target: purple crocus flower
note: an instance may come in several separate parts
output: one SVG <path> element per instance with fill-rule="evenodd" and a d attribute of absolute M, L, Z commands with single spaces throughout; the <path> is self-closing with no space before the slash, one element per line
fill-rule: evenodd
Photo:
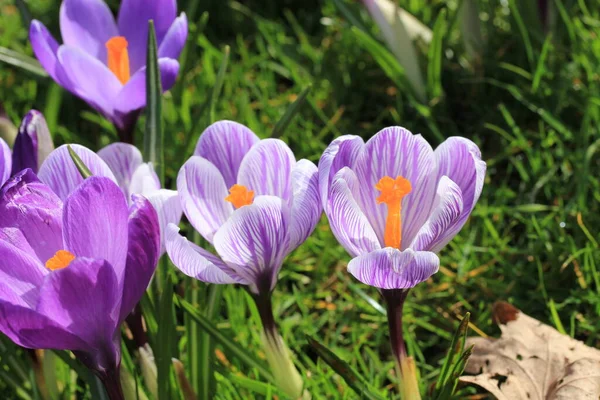
<path fill-rule="evenodd" d="M 54 147 L 46 122 L 43 116 L 39 111 L 31 110 L 25 116 L 20 126 L 14 143 L 12 152 L 7 144 L 0 138 L 0 186 L 11 176 L 24 169 L 29 168 L 36 172 L 40 166 Z"/>
<path fill-rule="evenodd" d="M 74 144 L 70 145 L 90 170 L 92 175 L 105 177 L 116 183 L 121 189 L 129 204 L 133 204 L 135 195 L 143 195 L 154 207 L 158 215 L 161 234 L 161 255 L 164 251 L 164 234 L 167 224 L 172 223 L 178 224 L 181 218 L 182 212 L 181 205 L 176 190 L 161 189 L 160 182 L 150 163 L 143 163 L 141 153 L 135 146 L 124 143 L 114 143 L 100 150 L 97 154 L 83 146 Z M 45 183 L 64 201 L 84 180 L 73 162 L 65 144 L 52 152 L 40 169 L 38 175 L 41 181 Z"/>
<path fill-rule="evenodd" d="M 184 13 L 176 18 L 177 6 L 175 0 L 123 0 L 116 23 L 107 4 L 102 0 L 63 0 L 60 10 L 60 28 L 64 44 L 60 46 L 41 22 L 33 20 L 30 27 L 30 40 L 35 54 L 43 67 L 58 84 L 84 100 L 113 123 L 122 135 L 129 135 L 134 127 L 139 109 L 145 106 L 145 69 L 149 20 L 154 20 L 158 47 L 158 60 L 163 90 L 169 90 L 174 83 L 179 69 L 178 57 L 184 46 L 188 32 L 187 19 Z"/>
<path fill-rule="evenodd" d="M 120 351 L 120 324 L 144 293 L 157 264 L 159 249 L 159 232 L 157 215 L 150 203 L 142 197 L 136 197 L 130 207 L 118 186 L 106 177 L 92 177 L 87 179 L 63 201 L 27 168 L 8 180 L 0 191 L 0 331 L 17 344 L 27 348 L 56 349 L 70 350 L 104 382 L 111 399 L 123 399 L 119 381 Z"/>
<path fill-rule="evenodd" d="M 478 147 L 468 139 L 457 137 L 448 138 L 434 151 L 424 138 L 400 127 L 392 127 L 381 130 L 366 143 L 359 137 L 348 135 L 336 138 L 325 151 L 319 162 L 319 182 L 321 198 L 334 235 L 353 258 L 348 265 L 348 271 L 361 282 L 380 289 L 387 304 L 393 351 L 399 361 L 406 359 L 401 323 L 402 306 L 408 290 L 437 272 L 439 267 L 438 252 L 460 231 L 474 207 L 482 191 L 486 168 Z"/>
<path fill-rule="evenodd" d="M 170 224 L 167 229 L 166 242 L 167 252 L 174 265 L 187 275 L 205 282 L 221 284 L 236 283 L 246 285 L 256 301 L 262 319 L 265 336 L 265 348 L 274 373 L 282 389 L 292 398 L 300 397 L 303 383 L 288 355 L 288 351 L 276 330 L 271 308 L 270 297 L 285 257 L 307 239 L 320 218 L 321 210 L 318 189 L 318 172 L 316 166 L 308 160 L 297 161 L 289 148 L 283 141 L 276 139 L 261 140 L 247 127 L 231 121 L 220 121 L 209 126 L 200 137 L 194 155 L 182 166 L 177 179 L 177 186 L 184 213 L 192 225 L 216 250 L 218 257 L 190 242 L 179 234 L 177 226 Z"/>

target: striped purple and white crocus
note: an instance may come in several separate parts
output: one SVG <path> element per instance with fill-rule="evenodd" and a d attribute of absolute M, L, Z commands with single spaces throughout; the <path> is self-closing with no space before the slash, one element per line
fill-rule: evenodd
<path fill-rule="evenodd" d="M 330 144 L 319 161 L 319 189 L 324 209 L 336 238 L 353 258 L 348 265 L 348 271 L 362 283 L 379 288 L 387 304 L 392 348 L 397 361 L 405 395 L 419 395 L 416 380 L 411 382 L 410 360 L 406 355 L 401 323 L 403 304 L 409 289 L 426 280 L 439 270 L 439 259 L 436 254 L 461 230 L 482 192 L 486 168 L 479 149 L 472 141 L 461 137 L 449 137 L 435 151 L 421 135 L 414 135 L 402 127 L 390 127 L 382 130 L 365 143 L 360 137 L 348 135 L 339 137 Z"/>
<path fill-rule="evenodd" d="M 298 398 L 302 392 L 302 379 L 290 359 L 288 350 L 277 332 L 271 308 L 271 293 L 274 288 L 285 257 L 307 239 L 321 216 L 321 203 L 319 198 L 317 166 L 307 160 L 296 160 L 291 150 L 283 141 L 276 139 L 261 140 L 248 128 L 232 121 L 220 121 L 209 126 L 200 137 L 194 155 L 182 166 L 177 179 L 177 188 L 184 213 L 192 225 L 216 250 L 217 256 L 195 245 L 179 234 L 177 226 L 171 223 L 167 229 L 166 242 L 167 252 L 174 265 L 185 274 L 201 281 L 218 284 L 245 284 L 256 302 L 263 322 L 265 349 L 274 374 L 282 390 L 292 398 Z"/>

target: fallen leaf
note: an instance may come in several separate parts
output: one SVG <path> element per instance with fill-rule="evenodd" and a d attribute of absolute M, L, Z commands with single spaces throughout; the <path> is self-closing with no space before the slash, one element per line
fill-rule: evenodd
<path fill-rule="evenodd" d="M 600 396 L 600 350 L 588 346 L 523 313 L 508 303 L 501 302 L 494 304 L 493 317 L 503 333 L 499 339 L 487 338 L 468 338 L 467 346 L 474 345 L 474 350 L 464 371 L 471 375 L 462 376 L 459 380 L 480 386 L 492 394 L 499 400 L 568 400 L 589 399 L 598 400 Z"/>

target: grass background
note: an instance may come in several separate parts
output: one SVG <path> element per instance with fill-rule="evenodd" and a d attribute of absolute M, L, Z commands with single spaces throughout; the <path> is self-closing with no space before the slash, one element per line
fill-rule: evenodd
<path fill-rule="evenodd" d="M 434 147 L 447 137 L 460 134 L 478 143 L 489 167 L 481 199 L 461 233 L 441 252 L 441 272 L 411 291 L 406 308 L 406 335 L 410 353 L 416 358 L 425 388 L 434 383 L 457 321 L 468 311 L 472 313 L 472 334 L 499 335 L 491 319 L 491 305 L 505 299 L 528 314 L 597 348 L 600 328 L 600 234 L 600 133 L 600 5 L 582 0 L 555 0 L 555 24 L 547 36 L 520 7 L 524 1 L 478 1 L 485 44 L 480 57 L 469 60 L 462 41 L 457 16 L 458 2 L 403 0 L 398 3 L 431 28 L 443 11 L 449 22 L 435 34 L 443 49 L 435 55 L 421 43 L 417 46 L 423 71 L 435 63 L 428 85 L 429 103 L 415 102 L 402 78 L 386 74 L 373 47 L 364 46 L 353 26 L 380 40 L 379 32 L 360 2 L 347 0 L 213 1 L 179 1 L 179 9 L 188 13 L 190 31 L 178 83 L 163 99 L 167 185 L 173 186 L 178 167 L 190 156 L 200 133 L 214 120 L 229 119 L 244 123 L 262 137 L 269 137 L 275 125 L 306 86 L 312 85 L 306 102 L 282 136 L 298 157 L 317 161 L 328 143 L 339 134 L 356 134 L 368 138 L 385 126 L 400 125 L 424 136 Z M 284 338 L 297 357 L 297 363 L 314 398 L 356 399 L 356 394 L 307 346 L 306 334 L 317 337 L 351 365 L 384 395 L 392 396 L 393 380 L 386 322 L 376 290 L 356 282 L 344 269 L 350 258 L 336 242 L 323 218 L 312 237 L 286 260 L 274 297 L 275 314 Z M 112 127 L 82 102 L 45 77 L 0 62 L 0 103 L 15 125 L 31 107 L 44 111 L 56 144 L 78 142 L 95 150 L 118 139 Z M 217 345 L 215 358 L 206 359 L 206 335 L 176 306 L 168 353 L 182 360 L 200 399 L 215 393 L 218 399 L 269 398 L 278 394 L 257 372 Z M 161 275 L 176 278 L 174 289 L 194 303 L 229 337 L 261 359 L 260 321 L 247 293 L 233 286 L 214 289 L 174 273 L 172 267 L 161 265 Z M 0 46 L 31 56 L 27 35 L 27 18 L 40 19 L 58 37 L 58 0 L 27 0 L 28 15 L 18 12 L 22 2 L 0 1 Z M 3 398 L 39 398 L 28 355 L 4 338 L 0 339 L 0 390 Z M 84 378 L 73 379 L 63 362 L 56 360 L 56 379 L 65 399 L 77 391 L 79 398 L 94 397 Z M 221 93 L 212 96 L 226 45 L 231 50 Z M 137 138 L 141 148 L 144 119 L 138 123 Z M 175 379 L 171 376 L 172 398 L 178 398 Z M 139 380 L 140 368 L 136 362 L 132 371 Z M 118 10 L 118 2 L 109 0 L 112 10 Z M 460 397 L 476 391 L 462 388 Z M 125 339 L 126 356 L 132 343 Z"/>

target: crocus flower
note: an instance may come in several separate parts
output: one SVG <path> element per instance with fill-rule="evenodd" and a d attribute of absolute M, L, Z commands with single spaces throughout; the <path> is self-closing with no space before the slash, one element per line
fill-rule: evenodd
<path fill-rule="evenodd" d="M 149 163 L 143 163 L 141 154 L 135 146 L 123 143 L 114 143 L 100 150 L 97 154 L 83 146 L 74 144 L 70 145 L 90 170 L 94 176 L 103 176 L 116 183 L 122 190 L 129 204 L 133 203 L 134 195 L 142 195 L 149 200 L 154 207 L 158 215 L 161 234 L 161 255 L 164 250 L 164 243 L 163 236 L 168 223 L 179 223 L 182 213 L 180 202 L 176 190 L 162 189 L 157 176 Z M 77 169 L 68 151 L 67 145 L 63 145 L 52 152 L 40 169 L 38 175 L 41 181 L 45 183 L 64 201 L 83 181 L 80 173 Z"/>
<path fill-rule="evenodd" d="M 18 130 L 15 140 L 12 152 L 7 144 L 0 138 L 0 185 L 2 185 L 9 177 L 26 168 L 31 168 L 34 172 L 38 172 L 38 168 L 54 147 L 46 122 L 43 116 L 39 111 L 31 110 L 25 116 Z"/>
<path fill-rule="evenodd" d="M 271 295 L 284 259 L 310 235 L 319 219 L 321 211 L 318 189 L 318 174 L 316 166 L 308 160 L 297 161 L 288 146 L 278 138 L 261 140 L 247 127 L 231 121 L 220 121 L 208 127 L 200 137 L 194 155 L 182 166 L 177 179 L 177 187 L 184 213 L 192 225 L 216 250 L 218 257 L 188 241 L 178 233 L 178 228 L 172 224 L 167 228 L 166 243 L 167 252 L 174 265 L 187 275 L 205 282 L 220 284 L 245 284 L 256 302 L 263 322 L 265 349 L 274 374 L 282 390 L 294 399 L 302 393 L 302 381 L 289 357 L 289 352 L 276 329 L 271 307 Z"/>
<path fill-rule="evenodd" d="M 145 68 L 147 47 L 148 21 L 154 20 L 158 47 L 158 60 L 163 90 L 168 90 L 174 84 L 179 68 L 177 59 L 186 41 L 188 29 L 185 13 L 176 18 L 177 7 L 175 0 L 123 0 L 116 23 L 107 4 L 102 0 L 63 0 L 60 10 L 60 28 L 64 44 L 60 46 L 41 22 L 33 20 L 30 27 L 30 39 L 34 53 L 43 67 L 58 84 L 84 100 L 113 123 L 121 134 L 126 137 L 131 133 L 138 115 L 138 110 L 145 106 Z"/>
<path fill-rule="evenodd" d="M 156 266 L 159 250 L 159 232 L 157 215 L 150 203 L 142 197 L 136 197 L 130 207 L 118 186 L 107 177 L 89 177 L 63 201 L 46 185 L 41 182 L 29 168 L 8 180 L 0 192 L 0 331 L 20 346 L 31 348 L 70 350 L 103 381 L 111 399 L 123 399 L 119 381 L 120 351 L 120 324 L 144 293 Z"/>
<path fill-rule="evenodd" d="M 400 127 L 390 127 L 379 132 L 366 143 L 358 136 L 342 136 L 333 141 L 325 151 L 319 162 L 319 186 L 324 209 L 336 238 L 353 258 L 348 265 L 348 271 L 361 282 L 380 289 L 387 304 L 393 351 L 404 375 L 410 375 L 402 334 L 401 320 L 403 303 L 409 289 L 422 282 L 439 270 L 439 259 L 436 254 L 461 230 L 479 197 L 483 186 L 486 167 L 477 146 L 466 138 L 452 137 L 446 140 L 434 151 L 424 138 Z M 418 388 L 415 381 L 411 390 L 410 377 L 404 376 L 409 391 Z"/>

